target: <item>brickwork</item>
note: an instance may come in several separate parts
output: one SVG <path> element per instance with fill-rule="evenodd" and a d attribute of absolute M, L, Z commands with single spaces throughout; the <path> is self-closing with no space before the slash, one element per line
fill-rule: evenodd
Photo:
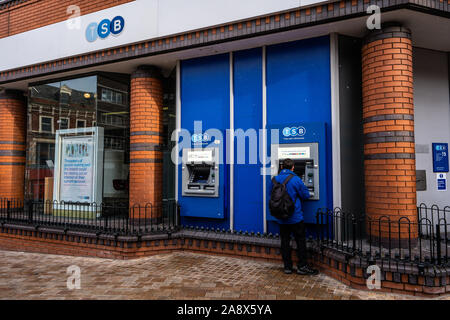
<path fill-rule="evenodd" d="M 397 25 L 385 27 L 370 34 L 366 37 L 362 52 L 362 71 L 363 113 L 365 144 L 364 148 L 365 162 L 366 215 L 370 218 L 377 219 L 383 216 L 396 222 L 399 216 L 405 216 L 413 223 L 417 223 L 414 126 L 413 83 L 412 50 L 411 35 L 409 30 Z M 389 232 L 387 224 L 380 227 L 377 223 L 367 227 L 375 237 L 388 238 Z M 401 225 L 400 238 L 407 238 L 409 225 Z M 399 225 L 392 225 L 391 234 L 398 238 Z M 412 236 L 417 238 L 417 225 L 412 225 Z"/>
<path fill-rule="evenodd" d="M 16 5 L 0 7 L 0 38 L 6 37 L 49 25 L 67 20 L 71 16 L 67 12 L 67 8 L 71 5 L 77 5 L 81 11 L 81 16 L 133 1 L 135 0 L 79 0 L 75 2 L 67 0 L 28 0 Z"/>
<path fill-rule="evenodd" d="M 0 189 L 0 198 L 10 198 L 23 200 L 24 194 L 24 179 L 25 157 L 26 115 L 25 101 L 22 93 L 14 91 L 7 91 L 0 95 Z"/>
<path fill-rule="evenodd" d="M 163 125 L 163 93 L 161 77 L 158 69 L 150 66 L 142 66 L 131 75 L 131 83 L 130 120 L 130 206 L 137 205 L 144 205 L 149 202 L 155 208 L 160 206 L 162 198 L 162 153 L 161 149 Z M 147 218 L 145 219 L 158 217 L 160 214 L 154 208 L 153 212 L 140 212 L 137 210 L 132 211 L 134 217 Z"/>

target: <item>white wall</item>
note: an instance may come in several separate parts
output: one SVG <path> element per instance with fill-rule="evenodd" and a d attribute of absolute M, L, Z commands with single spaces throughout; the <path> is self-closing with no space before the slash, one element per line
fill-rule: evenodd
<path fill-rule="evenodd" d="M 325 1 L 323 0 L 189 0 L 137 0 L 132 2 L 86 15 L 82 12 L 80 29 L 69 30 L 65 21 L 40 28 L 9 37 L 0 39 L 0 71 L 8 70 L 104 49 L 166 36 L 170 35 L 241 20 Z M 119 36 L 110 36 L 91 43 L 86 40 L 85 35 L 87 26 L 93 22 L 99 22 L 104 19 L 112 19 L 120 14 L 125 20 L 125 28 Z"/>
<path fill-rule="evenodd" d="M 429 205 L 436 204 L 442 207 L 450 204 L 450 188 L 445 191 L 437 191 L 436 177 L 436 173 L 433 173 L 432 148 L 431 144 L 434 142 L 445 142 L 450 143 L 450 111 L 449 92 L 448 59 L 447 54 L 443 52 L 414 48 L 413 55 L 414 71 L 414 93 L 415 115 L 415 139 L 417 148 L 428 146 L 428 153 L 417 153 L 421 148 L 416 149 L 416 170 L 426 170 L 427 182 L 427 191 L 417 191 L 418 204 L 423 203 Z M 448 179 L 450 179 L 450 174 L 447 172 Z"/>

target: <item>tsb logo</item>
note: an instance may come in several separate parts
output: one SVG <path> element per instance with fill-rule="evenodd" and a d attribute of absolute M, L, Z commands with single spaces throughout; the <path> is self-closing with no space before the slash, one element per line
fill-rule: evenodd
<path fill-rule="evenodd" d="M 202 142 L 206 142 L 210 140 L 210 139 L 208 134 L 204 133 L 205 134 L 193 134 L 191 140 L 195 143 Z"/>
<path fill-rule="evenodd" d="M 107 38 L 110 34 L 119 35 L 123 31 L 125 24 L 124 18 L 120 16 L 116 16 L 113 20 L 105 19 L 98 23 L 94 22 L 89 24 L 86 30 L 86 38 L 88 42 L 94 42 L 99 38 L 103 39 Z"/>
<path fill-rule="evenodd" d="M 298 126 L 300 127 L 285 127 L 282 132 L 284 137 L 301 137 L 305 135 L 306 133 L 306 129 L 302 126 Z"/>

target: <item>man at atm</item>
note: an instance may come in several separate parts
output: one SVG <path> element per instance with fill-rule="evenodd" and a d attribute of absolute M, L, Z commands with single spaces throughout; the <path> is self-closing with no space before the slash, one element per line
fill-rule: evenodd
<path fill-rule="evenodd" d="M 284 264 L 284 272 L 287 274 L 292 274 L 293 266 L 291 254 L 292 251 L 290 243 L 291 239 L 291 234 L 293 234 L 297 245 L 297 252 L 298 260 L 297 273 L 301 275 L 314 275 L 318 274 L 318 270 L 311 268 L 307 263 L 306 235 L 301 201 L 310 198 L 310 192 L 303 182 L 301 178 L 294 173 L 295 162 L 291 159 L 284 159 L 282 163 L 282 169 L 278 175 L 275 178 L 278 183 L 282 183 L 287 179 L 289 175 L 293 175 L 286 185 L 286 190 L 292 200 L 295 204 L 295 211 L 288 219 L 277 219 L 277 221 L 280 225 L 281 245 L 281 252 Z"/>

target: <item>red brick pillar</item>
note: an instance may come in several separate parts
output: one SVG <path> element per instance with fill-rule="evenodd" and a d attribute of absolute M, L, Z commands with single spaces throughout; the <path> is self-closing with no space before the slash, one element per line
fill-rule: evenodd
<path fill-rule="evenodd" d="M 0 94 L 0 198 L 5 198 L 23 201 L 24 197 L 24 181 L 25 159 L 26 123 L 26 106 L 25 99 L 22 92 L 7 90 Z"/>
<path fill-rule="evenodd" d="M 163 156 L 161 150 L 163 124 L 163 97 L 161 77 L 159 70 L 151 66 L 141 66 L 131 76 L 130 126 L 130 201 L 131 215 L 135 218 L 145 219 L 154 218 L 159 216 L 159 207 L 162 201 L 162 160 Z M 141 210 L 136 206 L 141 206 Z"/>
<path fill-rule="evenodd" d="M 407 244 L 409 236 L 409 228 L 407 224 L 398 224 L 399 219 L 404 222 L 411 221 L 411 238 L 413 242 L 417 237 L 417 222 L 414 123 L 413 84 L 412 49 L 411 34 L 409 30 L 397 25 L 390 25 L 371 33 L 366 37 L 362 50 L 362 73 L 363 113 L 365 144 L 364 152 L 367 229 L 373 238 L 381 238 L 385 244 L 390 237 L 393 245 L 397 243 Z M 388 220 L 392 221 L 390 230 Z M 380 217 L 382 222 L 378 223 Z"/>

